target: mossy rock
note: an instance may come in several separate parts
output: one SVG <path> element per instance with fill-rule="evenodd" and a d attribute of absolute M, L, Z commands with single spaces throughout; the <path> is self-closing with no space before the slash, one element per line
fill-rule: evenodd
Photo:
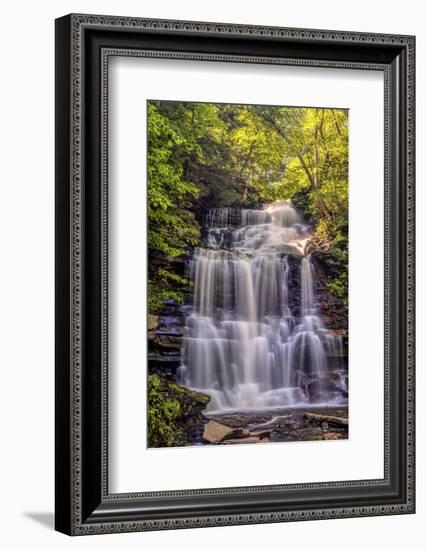
<path fill-rule="evenodd" d="M 192 444 L 194 434 L 203 419 L 202 412 L 206 407 L 210 399 L 208 395 L 188 389 L 157 375 L 158 374 L 148 375 L 148 447 L 166 447 L 187 446 Z"/>
<path fill-rule="evenodd" d="M 159 317 L 158 315 L 148 314 L 147 319 L 147 325 L 148 331 L 151 331 L 157 328 L 158 324 Z"/>

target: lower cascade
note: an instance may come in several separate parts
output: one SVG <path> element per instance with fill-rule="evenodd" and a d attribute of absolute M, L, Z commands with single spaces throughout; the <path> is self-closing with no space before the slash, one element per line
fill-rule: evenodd
<path fill-rule="evenodd" d="M 304 406 L 312 404 L 346 404 L 347 391 L 345 370 L 342 363 L 343 349 L 342 335 L 326 329 L 318 312 L 315 294 L 316 281 L 311 255 L 305 253 L 305 245 L 309 237 L 310 227 L 304 223 L 289 201 L 278 201 L 260 210 L 224 208 L 210 210 L 205 229 L 205 247 L 196 249 L 189 265 L 189 276 L 193 284 L 193 298 L 186 320 L 186 333 L 183 340 L 182 360 L 178 375 L 182 384 L 209 394 L 211 399 L 206 412 Z M 290 283 L 291 265 L 296 271 L 298 281 Z"/>

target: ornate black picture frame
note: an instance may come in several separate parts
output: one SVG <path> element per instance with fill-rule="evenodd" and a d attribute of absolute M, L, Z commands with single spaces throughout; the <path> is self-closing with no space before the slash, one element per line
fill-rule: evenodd
<path fill-rule="evenodd" d="M 56 20 L 56 529 L 70 535 L 77 535 L 180 528 L 414 513 L 414 272 L 415 38 L 407 36 L 205 23 L 72 14 Z M 158 58 L 260 63 L 383 71 L 385 84 L 384 204 L 385 210 L 385 382 L 384 479 L 284 485 L 238 487 L 145 493 L 113 494 L 108 493 L 107 446 L 108 364 L 107 295 L 107 195 L 108 191 L 107 146 L 108 101 L 107 90 L 108 58 L 115 55 Z"/>

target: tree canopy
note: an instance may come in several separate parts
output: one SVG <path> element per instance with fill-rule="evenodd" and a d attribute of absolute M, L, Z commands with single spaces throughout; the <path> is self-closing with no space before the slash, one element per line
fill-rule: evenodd
<path fill-rule="evenodd" d="M 255 207 L 274 200 L 291 199 L 303 214 L 315 226 L 314 241 L 332 254 L 343 264 L 347 263 L 348 198 L 348 114 L 346 110 L 318 108 L 304 108 L 159 101 L 149 101 L 148 106 L 148 185 L 149 309 L 155 313 L 167 299 L 182 301 L 187 282 L 182 271 L 174 267 L 190 248 L 199 245 L 203 218 L 209 209 L 215 207 Z M 347 270 L 343 269 L 329 289 L 341 297 L 347 295 Z"/>

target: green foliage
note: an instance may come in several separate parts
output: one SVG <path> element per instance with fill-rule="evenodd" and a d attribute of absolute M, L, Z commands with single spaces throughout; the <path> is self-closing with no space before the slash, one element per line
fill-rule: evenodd
<path fill-rule="evenodd" d="M 346 305 L 348 302 L 347 292 L 348 282 L 347 271 L 343 271 L 340 275 L 326 285 L 329 290 L 337 297 L 341 299 Z"/>
<path fill-rule="evenodd" d="M 348 193 L 348 114 L 346 110 L 176 102 L 152 102 L 148 102 L 148 215 L 149 277 L 148 290 L 150 311 L 158 312 L 165 300 L 183 301 L 188 282 L 179 271 L 179 260 L 190 247 L 198 246 L 200 239 L 200 225 L 208 209 L 223 206 L 253 206 L 274 200 L 291 199 L 315 227 L 315 238 L 326 244 L 337 262 L 343 267 L 331 289 L 336 295 L 345 296 L 347 292 L 347 282 L 343 275 L 347 262 Z"/>
<path fill-rule="evenodd" d="M 148 244 L 150 255 L 148 293 L 149 310 L 154 312 L 158 311 L 164 301 L 172 299 L 182 301 L 183 291 L 172 287 L 171 282 L 177 283 L 182 286 L 187 282 L 182 278 L 178 279 L 169 266 L 169 258 L 177 258 L 185 253 L 186 247 L 197 245 L 199 238 L 199 226 L 187 205 L 199 195 L 198 187 L 185 179 L 181 156 L 186 146 L 189 151 L 192 146 L 187 144 L 183 135 L 173 125 L 169 119 L 161 114 L 154 103 L 148 103 L 148 188 L 147 192 L 148 204 Z"/>
<path fill-rule="evenodd" d="M 341 299 L 344 304 L 348 304 L 348 248 L 347 225 L 332 224 L 328 219 L 320 219 L 316 226 L 313 238 L 319 249 L 325 248 L 327 255 L 327 263 L 334 274 L 333 280 L 328 282 L 326 285 L 332 294 Z"/>
<path fill-rule="evenodd" d="M 161 310 L 165 303 L 169 301 L 173 301 L 177 303 L 183 303 L 184 294 L 183 290 L 173 290 L 173 287 L 167 285 L 167 283 L 162 283 L 162 286 L 159 286 L 159 281 L 153 282 L 148 280 L 148 308 L 150 312 L 156 312 Z"/>
<path fill-rule="evenodd" d="M 153 447 L 163 447 L 186 446 L 192 444 L 191 425 L 200 423 L 201 418 L 201 412 L 207 405 L 210 399 L 208 395 L 190 390 L 155 374 L 148 376 L 148 446 Z"/>

